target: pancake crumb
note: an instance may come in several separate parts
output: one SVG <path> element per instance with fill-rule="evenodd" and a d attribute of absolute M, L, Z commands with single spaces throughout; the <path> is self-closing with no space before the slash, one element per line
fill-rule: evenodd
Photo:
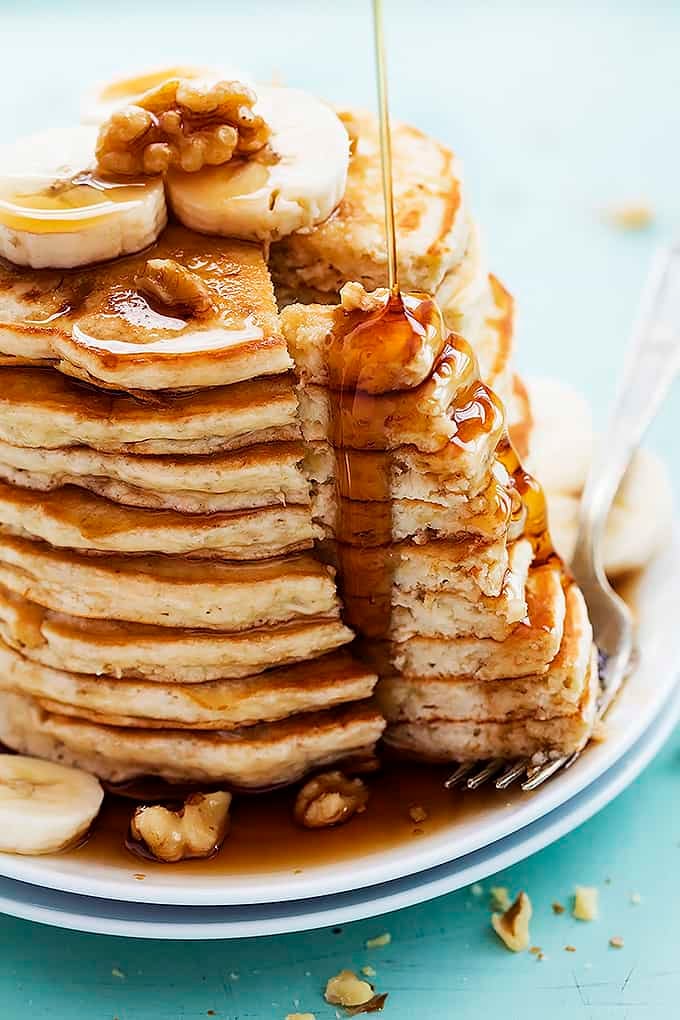
<path fill-rule="evenodd" d="M 632 201 L 610 207 L 604 214 L 606 222 L 619 229 L 627 231 L 640 231 L 649 228 L 653 223 L 655 218 L 654 211 L 649 203 L 642 201 Z"/>
<path fill-rule="evenodd" d="M 593 921 L 597 919 L 598 915 L 598 891 L 596 887 L 577 886 L 575 892 L 572 911 L 573 917 L 579 920 L 586 921 Z"/>
<path fill-rule="evenodd" d="M 364 976 L 369 977 L 375 977 L 377 972 L 371 965 L 366 965 L 361 968 L 361 972 Z"/>
<path fill-rule="evenodd" d="M 640 892 L 632 892 L 630 895 L 630 902 L 635 905 L 638 905 L 642 902 L 642 898 Z"/>
<path fill-rule="evenodd" d="M 510 896 L 509 891 L 507 887 L 491 887 L 490 892 L 490 906 L 493 911 L 506 912 L 510 907 L 512 902 Z"/>
<path fill-rule="evenodd" d="M 570 952 L 576 952 L 576 947 L 570 944 L 569 944 L 564 947 L 565 951 Z"/>
<path fill-rule="evenodd" d="M 624 944 L 624 939 L 620 936 L 614 936 L 609 939 L 609 945 L 614 948 L 623 948 Z"/>
<path fill-rule="evenodd" d="M 391 942 L 391 934 L 387 932 L 383 933 L 383 934 L 367 940 L 365 944 L 366 949 L 371 949 L 380 948 L 389 945 Z"/>

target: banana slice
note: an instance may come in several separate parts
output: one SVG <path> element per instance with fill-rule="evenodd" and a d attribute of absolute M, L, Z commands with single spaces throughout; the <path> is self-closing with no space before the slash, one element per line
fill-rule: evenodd
<path fill-rule="evenodd" d="M 167 220 L 163 183 L 159 177 L 118 183 L 98 177 L 93 171 L 97 128 L 80 126 L 71 129 L 53 129 L 0 147 L 0 254 L 15 264 L 35 268 L 70 268 L 115 258 L 141 250 L 156 240 Z"/>
<path fill-rule="evenodd" d="M 132 75 L 121 76 L 95 86 L 84 95 L 81 104 L 81 121 L 85 124 L 100 125 L 110 117 L 111 113 L 122 106 L 132 103 L 145 92 L 172 78 L 198 79 L 197 78 L 236 80 L 252 85 L 252 75 L 237 69 L 226 67 L 221 68 L 203 67 L 188 65 L 177 65 L 173 66 L 149 68 Z"/>
<path fill-rule="evenodd" d="M 527 380 L 533 418 L 528 466 L 544 487 L 548 503 L 550 531 L 557 551 L 568 561 L 571 557 L 576 543 L 580 497 L 588 472 L 592 455 L 593 435 L 590 408 L 581 395 L 565 384 L 553 379 Z M 615 499 L 607 522 L 604 539 L 604 565 L 608 576 L 615 578 L 645 566 L 669 538 L 672 526 L 673 498 L 669 474 L 663 462 L 650 451 L 642 449 L 636 455 Z"/>
<path fill-rule="evenodd" d="M 0 851 L 28 855 L 51 853 L 67 848 L 85 835 L 99 811 L 103 797 L 103 790 L 97 779 L 84 771 L 24 755 L 0 754 Z"/>
<path fill-rule="evenodd" d="M 247 160 L 235 160 L 218 167 L 206 167 L 194 173 L 170 170 L 166 185 L 171 208 L 184 225 L 200 232 L 249 240 L 276 240 L 295 231 L 309 231 L 329 216 L 340 202 L 345 192 L 349 155 L 349 138 L 343 125 L 333 110 L 315 97 L 299 90 L 259 85 L 254 110 L 264 118 L 272 132 L 269 147 Z"/>

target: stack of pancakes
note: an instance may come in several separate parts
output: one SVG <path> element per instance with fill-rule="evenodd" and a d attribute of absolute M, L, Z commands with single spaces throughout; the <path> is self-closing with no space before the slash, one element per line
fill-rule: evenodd
<path fill-rule="evenodd" d="M 14 748 L 80 765 L 115 783 L 146 773 L 176 781 L 217 781 L 251 790 L 289 782 L 326 763 L 370 755 L 385 723 L 369 701 L 376 676 L 342 649 L 353 636 L 342 620 L 333 571 L 312 554 L 320 529 L 313 521 L 292 365 L 281 331 L 269 273 L 259 246 L 213 240 L 171 225 L 153 248 L 139 256 L 74 273 L 0 269 L 0 689 L 0 737 Z M 189 307 L 164 313 L 138 283 L 148 259 L 170 259 L 197 275 L 213 297 L 208 316 Z"/>
<path fill-rule="evenodd" d="M 433 344 L 425 332 L 399 369 L 401 382 L 376 395 L 374 374 L 369 388 L 339 389 L 332 367 L 338 351 L 348 357 L 354 314 L 345 307 L 290 305 L 282 312 L 282 326 L 299 372 L 303 429 L 313 449 L 316 518 L 322 525 L 339 572 L 346 620 L 358 633 L 360 655 L 380 673 L 379 702 L 388 723 L 385 741 L 401 752 L 433 760 L 457 760 L 532 755 L 540 751 L 565 753 L 585 742 L 592 726 L 597 688 L 597 666 L 586 608 L 580 591 L 567 577 L 548 543 L 542 493 L 521 468 L 506 435 L 502 404 L 480 377 L 476 358 L 466 340 L 442 330 Z"/>
<path fill-rule="evenodd" d="M 463 200 L 458 164 L 448 149 L 405 124 L 392 128 L 401 290 L 434 295 L 443 315 L 433 340 L 391 365 L 388 348 L 379 355 L 394 382 L 376 395 L 336 388 L 328 358 L 362 314 L 361 295 L 385 284 L 386 258 L 377 124 L 369 114 L 344 113 L 353 148 L 345 197 L 328 222 L 272 245 L 270 267 L 282 312 L 278 315 L 268 269 L 259 246 L 206 238 L 170 225 L 150 251 L 101 267 L 68 273 L 0 268 L 0 739 L 15 749 L 80 765 L 114 783 L 147 773 L 174 781 L 214 781 L 252 790 L 290 781 L 331 762 L 366 759 L 382 734 L 401 752 L 439 761 L 572 750 L 585 739 L 592 722 L 597 684 L 590 627 L 582 597 L 547 548 L 533 488 L 513 458 L 508 429 L 521 448 L 530 420 L 524 391 L 511 372 L 512 298 L 485 267 L 476 230 Z M 217 305 L 213 315 L 175 307 L 166 314 L 136 283 L 149 258 L 172 259 L 202 279 Z M 350 280 L 362 285 L 352 294 L 340 289 Z M 357 635 L 354 655 L 344 648 Z"/>

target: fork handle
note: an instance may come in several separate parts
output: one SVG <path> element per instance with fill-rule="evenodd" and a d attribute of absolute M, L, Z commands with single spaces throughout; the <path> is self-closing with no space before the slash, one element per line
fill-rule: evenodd
<path fill-rule="evenodd" d="M 585 487 L 581 504 L 579 533 L 582 538 L 588 538 L 592 550 L 602 550 L 602 537 L 608 512 L 631 460 L 649 426 L 655 417 L 680 367 L 680 244 L 658 250 L 653 261 L 626 356 L 626 363 L 621 385 L 604 435 L 597 448 Z"/>

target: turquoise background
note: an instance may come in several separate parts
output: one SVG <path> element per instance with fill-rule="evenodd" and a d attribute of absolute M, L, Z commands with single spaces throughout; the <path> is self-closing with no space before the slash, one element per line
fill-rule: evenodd
<path fill-rule="evenodd" d="M 584 390 L 601 421 L 613 392 L 622 350 L 651 251 L 677 227 L 680 209 L 680 7 L 677 3 L 625 2 L 555 4 L 386 2 L 393 111 L 450 142 L 465 161 L 470 199 L 483 225 L 494 268 L 519 298 L 518 365 L 534 374 L 559 374 Z M 644 1020 L 680 1016 L 680 818 L 677 811 L 680 739 L 678 732 L 652 767 L 607 810 L 569 836 L 493 881 L 529 891 L 536 911 L 531 937 L 548 954 L 545 960 L 508 954 L 489 931 L 486 901 L 463 891 L 385 918 L 312 934 L 241 942 L 155 943 L 71 934 L 0 917 L 0 1015 L 3 1020 L 193 1020 L 212 1011 L 231 1020 L 276 1020 L 299 1008 L 325 1020 L 336 1016 L 319 995 L 326 978 L 343 966 L 375 965 L 377 987 L 390 993 L 384 1016 L 406 1020 L 545 1020 Z M 267 78 L 274 70 L 287 81 L 343 101 L 374 104 L 369 3 L 285 2 L 89 3 L 0 3 L 0 111 L 3 137 L 75 119 L 83 85 L 119 71 L 171 60 L 232 62 Z M 602 894 L 601 921 L 588 925 L 551 914 L 552 899 L 566 900 L 575 883 L 597 884 Z M 639 233 L 618 232 L 602 220 L 602 210 L 633 198 L 651 204 L 655 225 Z M 680 420 L 676 388 L 650 438 L 676 471 L 680 464 L 676 438 Z M 363 940 L 388 929 L 392 945 L 366 953 Z M 611 935 L 624 936 L 624 949 L 608 948 Z M 642 895 L 641 905 L 630 904 L 632 890 Z"/>

